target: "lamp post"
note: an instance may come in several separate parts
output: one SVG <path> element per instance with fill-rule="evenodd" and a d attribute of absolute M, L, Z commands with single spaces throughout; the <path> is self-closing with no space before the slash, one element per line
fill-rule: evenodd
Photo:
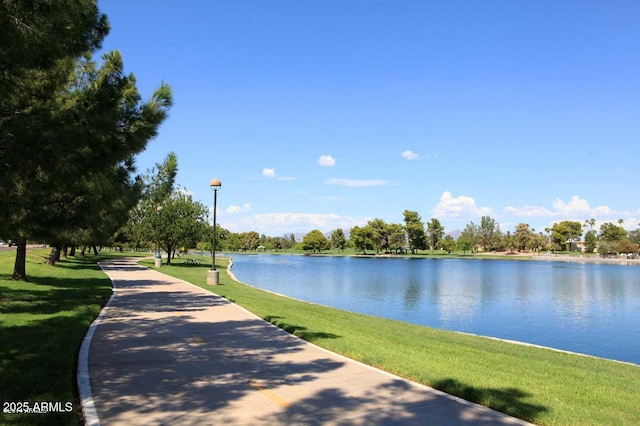
<path fill-rule="evenodd" d="M 157 213 L 158 223 L 156 232 L 157 242 L 157 248 L 154 265 L 157 268 L 161 267 L 162 263 L 161 252 L 160 239 L 161 217 L 161 213 L 163 209 L 163 205 L 158 205 L 156 209 Z"/>
<path fill-rule="evenodd" d="M 215 266 L 216 240 L 216 221 L 217 199 L 217 190 L 221 188 L 221 183 L 220 179 L 215 178 L 210 181 L 210 187 L 214 193 L 213 216 L 213 228 L 212 251 L 212 268 L 208 271 L 207 276 L 207 284 L 212 285 L 217 285 L 219 282 L 219 272 Z"/>

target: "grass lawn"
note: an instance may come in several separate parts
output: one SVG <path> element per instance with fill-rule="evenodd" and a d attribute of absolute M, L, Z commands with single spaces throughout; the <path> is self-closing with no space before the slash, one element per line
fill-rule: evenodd
<path fill-rule="evenodd" d="M 27 251 L 27 274 L 29 282 L 11 280 L 15 255 L 14 251 L 0 252 L 0 401 L 4 405 L 10 402 L 27 402 L 31 404 L 43 402 L 59 402 L 63 410 L 72 407 L 68 413 L 42 414 L 4 414 L 0 409 L 0 424 L 15 425 L 76 425 L 79 421 L 76 397 L 76 357 L 85 332 L 111 294 L 111 282 L 96 264 L 98 258 L 92 256 L 80 257 L 61 261 L 54 267 L 44 265 L 44 259 L 49 250 L 38 249 Z"/>
<path fill-rule="evenodd" d="M 519 345 L 367 316 L 298 301 L 268 293 L 233 281 L 223 270 L 220 277 L 221 286 L 206 286 L 207 259 L 203 257 L 201 265 L 184 265 L 185 259 L 176 259 L 171 266 L 163 265 L 161 272 L 181 278 L 221 295 L 284 329 L 318 345 L 396 374 L 529 421 L 543 425 L 640 425 L 640 367 L 632 365 Z M 226 268 L 227 260 L 219 257 L 217 266 L 222 270 Z"/>

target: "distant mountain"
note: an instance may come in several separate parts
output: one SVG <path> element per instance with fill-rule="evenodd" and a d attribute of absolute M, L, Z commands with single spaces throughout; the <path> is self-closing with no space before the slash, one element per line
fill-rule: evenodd
<path fill-rule="evenodd" d="M 350 237 L 350 229 L 343 229 L 343 232 L 347 241 Z M 324 233 L 325 237 L 329 239 L 330 239 L 332 234 L 335 230 L 334 230 Z"/>
<path fill-rule="evenodd" d="M 457 240 L 463 231 L 457 230 L 457 229 L 447 233 L 446 235 L 450 235 L 454 240 Z"/>

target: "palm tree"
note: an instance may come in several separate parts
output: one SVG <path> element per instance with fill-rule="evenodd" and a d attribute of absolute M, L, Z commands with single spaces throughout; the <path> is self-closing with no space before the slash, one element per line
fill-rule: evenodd
<path fill-rule="evenodd" d="M 621 228 L 622 226 L 622 225 L 624 222 L 624 220 L 622 219 L 618 219 L 617 223 L 618 223 Z"/>
<path fill-rule="evenodd" d="M 590 225 L 592 231 L 596 223 L 596 220 L 593 218 L 592 217 L 589 221 L 589 225 Z"/>

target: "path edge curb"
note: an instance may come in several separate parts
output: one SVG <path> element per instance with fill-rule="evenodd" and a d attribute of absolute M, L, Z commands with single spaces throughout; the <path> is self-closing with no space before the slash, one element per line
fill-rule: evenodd
<path fill-rule="evenodd" d="M 112 294 L 98 315 L 90 325 L 83 339 L 78 356 L 78 364 L 76 378 L 81 408 L 85 426 L 100 426 L 100 422 L 94 402 L 88 365 L 89 359 L 89 352 L 93 337 L 96 330 L 105 314 L 108 310 L 112 302 L 117 297 L 117 289 L 114 281 L 105 273 L 110 279 L 112 286 Z M 102 262 L 97 263 L 103 272 Z"/>

